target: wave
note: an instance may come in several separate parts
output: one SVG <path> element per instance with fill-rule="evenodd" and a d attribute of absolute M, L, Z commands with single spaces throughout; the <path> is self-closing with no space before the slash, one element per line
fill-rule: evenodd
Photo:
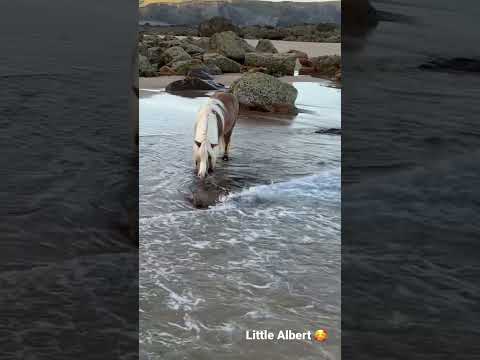
<path fill-rule="evenodd" d="M 340 204 L 341 173 L 340 168 L 326 171 L 321 173 L 304 177 L 298 178 L 283 182 L 254 186 L 236 193 L 232 193 L 225 196 L 220 202 L 218 206 L 233 205 L 243 205 L 241 206 L 271 202 L 295 202 L 309 200 L 320 200 L 334 204 Z"/>

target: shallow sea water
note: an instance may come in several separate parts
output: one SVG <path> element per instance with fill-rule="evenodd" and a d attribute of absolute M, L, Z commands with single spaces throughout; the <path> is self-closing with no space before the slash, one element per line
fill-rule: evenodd
<path fill-rule="evenodd" d="M 340 136 L 314 133 L 320 128 L 340 128 L 340 90 L 327 83 L 298 83 L 294 84 L 299 91 L 296 105 L 302 112 L 293 117 L 252 113 L 241 115 L 233 134 L 230 162 L 220 162 L 214 174 L 203 183 L 195 179 L 191 157 L 195 113 L 208 95 L 192 98 L 175 96 L 162 92 L 144 92 L 140 102 L 140 345 L 143 358 L 156 359 L 256 359 L 275 357 L 279 359 L 340 359 Z M 305 331 L 323 327 L 329 331 L 330 339 L 325 345 L 309 341 L 285 342 L 245 342 L 245 329 L 257 329 Z M 217 201 L 207 209 L 195 209 L 191 199 L 204 193 L 212 195 Z"/>

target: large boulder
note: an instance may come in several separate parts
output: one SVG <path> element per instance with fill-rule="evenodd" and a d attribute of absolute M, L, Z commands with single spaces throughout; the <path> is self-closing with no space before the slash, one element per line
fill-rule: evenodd
<path fill-rule="evenodd" d="M 243 63 L 245 59 L 245 54 L 249 52 L 255 52 L 255 49 L 247 43 L 244 39 L 240 38 L 237 34 L 232 31 L 226 31 L 228 32 L 217 33 L 213 35 L 210 39 L 210 49 L 214 50 L 219 53 L 229 58 L 239 62 Z"/>
<path fill-rule="evenodd" d="M 310 58 L 313 65 L 313 73 L 318 76 L 334 77 L 341 69 L 341 57 L 338 55 L 328 55 L 324 56 Z"/>
<path fill-rule="evenodd" d="M 207 68 L 208 68 L 208 72 L 212 75 L 219 75 L 223 74 L 223 72 L 217 65 L 210 63 L 211 64 L 206 64 Z"/>
<path fill-rule="evenodd" d="M 180 47 L 181 47 L 190 55 L 192 56 L 204 54 L 207 51 L 201 47 L 198 46 L 193 44 L 186 41 L 182 41 Z"/>
<path fill-rule="evenodd" d="M 216 33 L 228 31 L 232 31 L 238 34 L 239 29 L 228 20 L 222 17 L 217 16 L 210 19 L 206 21 L 201 23 L 198 28 L 198 35 L 201 37 L 210 37 Z"/>
<path fill-rule="evenodd" d="M 201 38 L 193 39 L 189 40 L 190 43 L 199 47 L 207 51 L 209 50 L 210 46 L 210 39 L 208 38 L 203 37 Z"/>
<path fill-rule="evenodd" d="M 257 52 L 266 53 L 278 53 L 278 51 L 270 40 L 266 39 L 262 39 L 257 42 L 256 50 Z"/>
<path fill-rule="evenodd" d="M 191 60 L 191 56 L 182 48 L 178 46 L 174 46 L 167 49 L 163 52 L 161 59 L 163 63 L 169 65 L 174 62 L 184 61 L 187 60 Z"/>
<path fill-rule="evenodd" d="M 140 55 L 138 56 L 139 76 L 144 77 L 151 77 L 156 76 L 157 69 L 157 65 L 152 65 L 146 56 Z"/>
<path fill-rule="evenodd" d="M 148 48 L 147 51 L 146 55 L 151 64 L 157 64 L 161 66 L 163 65 L 162 60 L 162 55 L 163 51 L 161 48 L 157 47 L 150 47 L 152 48 Z"/>
<path fill-rule="evenodd" d="M 253 110 L 271 112 L 292 113 L 296 113 L 295 102 L 298 93 L 295 87 L 274 77 L 267 74 L 257 72 L 255 73 L 247 73 L 233 83 L 230 88 L 230 92 L 236 96 L 241 106 Z"/>
<path fill-rule="evenodd" d="M 296 64 L 296 57 L 289 54 L 276 54 L 254 53 L 247 53 L 245 56 L 245 65 L 249 67 L 263 68 L 267 68 L 267 73 L 274 76 L 279 76 L 294 75 L 295 68 Z"/>
<path fill-rule="evenodd" d="M 241 70 L 241 65 L 237 62 L 222 55 L 217 53 L 208 53 L 203 56 L 204 63 L 208 66 L 214 65 L 221 69 L 222 73 L 239 73 Z"/>

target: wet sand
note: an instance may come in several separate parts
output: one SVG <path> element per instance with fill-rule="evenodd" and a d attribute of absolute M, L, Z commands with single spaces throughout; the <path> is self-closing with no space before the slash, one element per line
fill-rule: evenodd
<path fill-rule="evenodd" d="M 163 89 L 170 83 L 174 81 L 180 80 L 184 78 L 184 76 L 161 76 L 157 77 L 147 78 L 141 77 L 139 78 L 140 90 L 156 90 Z M 298 76 L 285 76 L 280 78 L 281 80 L 289 83 L 298 82 L 307 82 L 322 83 L 326 81 L 326 80 L 322 78 L 318 78 L 307 75 L 300 75 Z M 233 73 L 227 74 L 217 75 L 213 76 L 216 82 L 229 86 L 237 79 L 244 75 L 240 73 Z"/>
<path fill-rule="evenodd" d="M 283 40 L 271 40 L 273 44 L 280 53 L 284 52 L 288 52 L 290 50 L 298 50 L 307 53 L 309 57 L 314 57 L 328 55 L 341 55 L 341 43 L 330 43 L 308 42 L 282 41 Z M 245 39 L 249 44 L 255 47 L 259 41 L 256 39 Z"/>
<path fill-rule="evenodd" d="M 312 57 L 328 55 L 341 55 L 341 43 L 331 43 L 311 42 L 291 41 L 275 40 L 271 40 L 273 44 L 280 53 L 284 52 L 288 52 L 290 50 L 296 50 L 301 51 L 307 53 L 309 57 Z M 256 47 L 259 40 L 257 39 L 245 39 L 251 46 Z M 178 38 L 185 38 L 185 36 L 178 36 Z M 197 39 L 199 37 L 193 37 Z"/>

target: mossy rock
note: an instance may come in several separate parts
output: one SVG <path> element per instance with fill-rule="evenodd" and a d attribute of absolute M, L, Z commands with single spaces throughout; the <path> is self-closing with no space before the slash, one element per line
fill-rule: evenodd
<path fill-rule="evenodd" d="M 237 98 L 242 107 L 253 110 L 269 112 L 296 113 L 295 103 L 298 93 L 297 89 L 292 85 L 282 81 L 270 75 L 257 72 L 255 73 L 247 73 L 233 83 L 230 88 L 230 92 L 234 94 Z"/>

